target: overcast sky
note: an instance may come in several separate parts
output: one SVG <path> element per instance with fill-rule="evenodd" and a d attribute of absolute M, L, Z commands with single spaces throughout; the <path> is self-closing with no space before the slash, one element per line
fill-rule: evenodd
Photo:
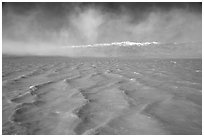
<path fill-rule="evenodd" d="M 202 3 L 3 3 L 3 53 L 14 53 L 23 48 L 25 52 L 30 50 L 34 53 L 36 49 L 42 49 L 55 48 L 64 46 L 99 43 L 104 43 L 118 41 L 125 41 L 144 42 L 148 41 L 171 42 L 181 42 L 202 41 Z"/>

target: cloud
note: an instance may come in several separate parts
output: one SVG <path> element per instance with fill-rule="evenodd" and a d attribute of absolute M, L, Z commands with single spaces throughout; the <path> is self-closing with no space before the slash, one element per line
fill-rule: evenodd
<path fill-rule="evenodd" d="M 103 22 L 103 15 L 98 12 L 101 12 L 95 9 L 88 9 L 83 12 L 81 12 L 77 15 L 74 14 L 69 18 L 72 24 L 79 32 L 84 37 L 84 41 L 86 42 L 92 43 L 96 42 L 98 37 L 99 27 Z"/>
<path fill-rule="evenodd" d="M 191 4 L 173 4 L 170 6 L 161 3 L 161 4 L 141 3 L 136 3 L 132 4 L 124 3 L 109 4 L 105 3 L 60 3 L 56 4 L 42 3 L 38 3 L 31 6 L 13 3 L 13 4 L 6 3 L 3 9 L 3 53 L 15 53 L 16 49 L 27 49 L 17 52 L 20 54 L 54 54 L 50 49 L 63 47 L 66 46 L 87 44 L 112 42 L 117 41 L 130 41 L 141 42 L 150 41 L 173 42 L 181 42 L 202 41 L 201 37 L 202 31 L 202 14 L 197 5 Z M 73 54 L 70 48 L 68 53 Z M 181 6 L 174 6 L 179 5 Z"/>

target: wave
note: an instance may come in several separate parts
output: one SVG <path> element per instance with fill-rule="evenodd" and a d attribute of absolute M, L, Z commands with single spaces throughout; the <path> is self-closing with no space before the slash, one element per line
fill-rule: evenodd
<path fill-rule="evenodd" d="M 49 81 L 41 84 L 30 86 L 28 90 L 22 94 L 19 95 L 11 99 L 11 101 L 16 103 L 27 102 L 31 102 L 35 101 L 36 97 L 35 95 L 39 94 L 37 91 L 41 88 L 47 85 L 54 83 L 53 81 Z"/>
<path fill-rule="evenodd" d="M 120 42 L 104 43 L 91 44 L 83 45 L 75 45 L 65 46 L 61 48 L 89 48 L 93 47 L 91 48 L 102 47 L 117 46 L 127 47 L 125 46 L 135 46 L 139 47 L 150 46 L 154 46 L 167 45 L 171 44 L 169 45 L 176 45 L 174 46 L 181 45 L 194 44 L 201 43 L 197 41 L 185 42 L 169 42 L 171 43 L 159 42 L 155 41 L 149 42 L 136 42 L 126 41 L 122 41 L 124 42 Z"/>
<path fill-rule="evenodd" d="M 144 46 L 153 45 L 157 45 L 161 44 L 158 42 L 134 42 L 126 41 L 124 42 L 117 42 L 107 43 L 103 43 L 88 45 L 84 45 L 72 46 L 69 47 L 73 48 L 79 48 L 94 47 L 100 47 L 115 46 Z"/>

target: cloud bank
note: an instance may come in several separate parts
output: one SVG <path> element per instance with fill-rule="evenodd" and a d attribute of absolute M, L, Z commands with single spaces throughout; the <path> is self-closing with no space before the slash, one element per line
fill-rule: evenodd
<path fill-rule="evenodd" d="M 144 42 L 148 41 L 171 42 L 183 42 L 202 41 L 202 15 L 201 11 L 202 7 L 201 3 L 3 3 L 3 53 L 18 54 L 31 54 L 38 55 L 42 54 L 49 55 L 53 55 L 52 49 L 60 49 L 65 46 L 80 45 L 99 43 L 106 43 L 118 41 L 125 41 Z M 71 55 L 75 54 L 69 47 L 67 50 L 67 55 Z M 201 45 L 195 45 L 194 48 L 201 49 Z"/>

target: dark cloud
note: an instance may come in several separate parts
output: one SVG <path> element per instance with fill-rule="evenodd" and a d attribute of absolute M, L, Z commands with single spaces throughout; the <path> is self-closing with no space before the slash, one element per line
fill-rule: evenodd
<path fill-rule="evenodd" d="M 165 2 L 161 3 L 157 2 L 158 3 L 150 2 L 145 2 L 147 3 L 141 2 L 127 2 L 129 3 L 121 2 L 98 2 L 94 3 L 88 2 L 82 3 L 78 3 L 68 2 L 70 3 L 64 2 L 59 3 L 57 2 L 46 2 L 48 3 L 43 2 L 37 3 L 31 2 L 27 3 L 21 2 L 9 2 L 5 3 L 4 1 L 3 6 L 3 7 L 4 14 L 8 8 L 12 9 L 15 13 L 20 14 L 25 14 L 37 9 L 43 9 L 44 12 L 48 15 L 55 16 L 59 16 L 66 15 L 67 11 L 71 12 L 77 7 L 81 9 L 82 9 L 82 11 L 88 8 L 96 8 L 101 10 L 104 12 L 123 14 L 121 10 L 123 8 L 127 10 L 129 14 L 133 13 L 132 15 L 138 16 L 138 13 L 150 12 L 156 9 L 158 10 L 159 9 L 163 11 L 168 11 L 175 8 L 179 9 L 183 9 L 188 11 L 201 13 L 202 11 L 202 3 L 196 2 L 190 2 L 192 3 L 184 2 Z"/>

